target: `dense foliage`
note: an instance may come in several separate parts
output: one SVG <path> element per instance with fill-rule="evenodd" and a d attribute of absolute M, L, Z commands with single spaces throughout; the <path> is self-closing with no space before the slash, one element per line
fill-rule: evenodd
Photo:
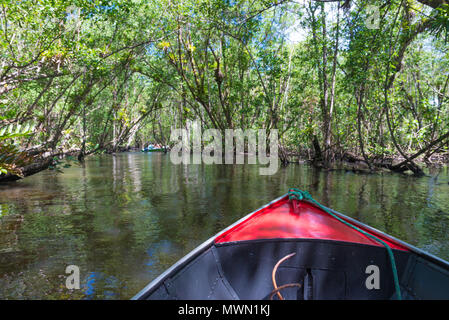
<path fill-rule="evenodd" d="M 326 165 L 337 159 L 348 158 L 362 160 L 371 168 L 381 159 L 398 156 L 406 160 L 395 165 L 395 169 L 416 169 L 413 159 L 447 153 L 449 133 L 449 56 L 447 40 L 449 7 L 442 1 L 418 1 L 412 0 L 323 2 L 319 1 L 215 0 L 155 1 L 133 0 L 34 0 L 20 1 L 1 0 L 0 12 L 0 171 L 21 175 L 20 168 L 32 162 L 35 156 L 48 157 L 69 152 L 84 155 L 96 152 L 116 150 L 124 146 L 140 146 L 151 141 L 167 144 L 172 129 L 186 126 L 190 120 L 200 120 L 204 128 L 251 128 L 278 129 L 282 148 L 294 154 L 307 155 Z M 32 131 L 10 137 L 6 136 L 22 126 Z M 286 152 L 280 152 L 285 162 L 289 158 Z M 301 34 L 298 40 L 292 34 Z"/>

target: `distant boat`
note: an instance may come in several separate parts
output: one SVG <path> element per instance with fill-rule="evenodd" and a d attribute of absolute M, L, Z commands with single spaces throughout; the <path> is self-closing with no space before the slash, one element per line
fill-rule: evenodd
<path fill-rule="evenodd" d="M 142 149 L 141 151 L 144 152 L 165 152 L 169 149 L 167 147 L 161 148 L 156 148 L 152 145 L 151 145 L 147 147 Z"/>
<path fill-rule="evenodd" d="M 192 300 L 221 299 L 225 300 L 240 299 L 248 300 L 289 299 L 303 300 L 338 299 L 360 300 L 369 299 L 449 299 L 449 263 L 362 223 L 319 204 L 308 193 L 290 188 L 289 193 L 271 202 L 243 218 L 203 243 L 180 260 L 140 291 L 133 299 L 187 299 Z"/>
<path fill-rule="evenodd" d="M 166 149 L 160 148 L 155 148 L 151 149 L 147 148 L 145 148 L 140 151 L 145 152 L 164 152 L 165 150 Z"/>

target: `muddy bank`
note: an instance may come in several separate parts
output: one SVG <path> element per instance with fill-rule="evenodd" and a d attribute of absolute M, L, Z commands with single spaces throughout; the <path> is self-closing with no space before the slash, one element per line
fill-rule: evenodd
<path fill-rule="evenodd" d="M 307 152 L 297 153 L 284 151 L 280 156 L 282 163 L 285 165 L 292 163 L 302 164 L 307 163 L 321 169 L 333 171 L 338 170 L 351 171 L 355 173 L 373 173 L 384 172 L 409 173 L 419 176 L 424 175 L 423 168 L 439 167 L 444 166 L 449 164 L 449 152 L 444 153 L 434 154 L 427 158 L 422 157 L 409 162 L 404 157 L 398 156 L 375 156 L 369 157 L 367 162 L 363 157 L 350 152 L 345 152 L 335 155 L 334 161 L 327 163 L 318 158 L 311 151 Z"/>

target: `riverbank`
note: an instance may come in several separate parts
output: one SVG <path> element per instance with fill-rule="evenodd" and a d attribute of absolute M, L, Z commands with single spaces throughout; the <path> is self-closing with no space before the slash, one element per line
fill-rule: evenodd
<path fill-rule="evenodd" d="M 85 157 L 102 152 L 108 154 L 115 154 L 123 152 L 136 151 L 141 151 L 137 147 L 118 147 L 114 149 L 107 149 L 101 150 L 98 148 L 83 154 L 81 148 L 63 149 L 59 149 L 52 151 L 43 152 L 38 150 L 30 150 L 27 152 L 32 160 L 28 165 L 15 169 L 21 173 L 20 175 L 9 172 L 6 174 L 0 174 L 0 183 L 16 181 L 30 176 L 45 170 L 50 169 L 58 168 L 63 160 L 69 158 L 76 158 L 81 163 L 83 162 Z"/>
<path fill-rule="evenodd" d="M 334 156 L 338 159 L 330 163 L 325 164 L 321 159 L 317 159 L 311 149 L 301 153 L 297 153 L 290 151 L 286 151 L 281 146 L 279 156 L 282 165 L 295 164 L 309 164 L 317 168 L 330 171 L 335 171 L 339 170 L 365 174 L 370 174 L 383 172 L 412 173 L 418 176 L 424 175 L 423 168 L 437 167 L 441 167 L 449 164 L 449 152 L 443 153 L 433 154 L 425 160 L 421 157 L 413 160 L 411 166 L 404 157 L 399 156 L 372 156 L 366 160 L 360 156 L 350 152 L 343 152 Z M 140 147 L 132 147 L 130 146 L 124 147 L 119 146 L 114 149 L 109 148 L 104 150 L 97 149 L 85 154 L 81 154 L 81 149 L 77 148 L 66 150 L 58 150 L 34 155 L 35 162 L 18 169 L 22 172 L 22 177 L 12 173 L 0 174 L 0 183 L 7 182 L 16 181 L 50 168 L 58 167 L 58 164 L 67 157 L 77 157 L 78 161 L 83 162 L 85 157 L 93 154 L 102 153 L 113 155 L 120 153 L 134 151 L 140 151 Z"/>
<path fill-rule="evenodd" d="M 341 152 L 334 155 L 335 160 L 329 163 L 325 163 L 322 159 L 309 150 L 301 153 L 285 151 L 281 152 L 281 160 L 284 165 L 293 163 L 302 164 L 307 163 L 318 168 L 326 170 L 343 170 L 361 173 L 374 173 L 387 171 L 401 173 L 412 173 L 418 176 L 424 175 L 423 168 L 440 167 L 445 166 L 449 164 L 449 152 L 433 154 L 426 158 L 423 156 L 412 159 L 410 158 L 407 159 L 400 155 L 388 156 L 377 155 L 364 157 L 347 151 Z"/>

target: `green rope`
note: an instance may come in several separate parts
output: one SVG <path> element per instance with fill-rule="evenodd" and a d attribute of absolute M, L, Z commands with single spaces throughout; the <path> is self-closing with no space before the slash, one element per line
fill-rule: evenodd
<path fill-rule="evenodd" d="M 399 283 L 397 270 L 394 255 L 392 250 L 390 246 L 385 242 L 379 238 L 361 229 L 342 219 L 333 213 L 314 199 L 312 197 L 307 191 L 303 191 L 296 188 L 290 188 L 288 192 L 289 199 L 295 199 L 300 201 L 305 199 L 316 205 L 336 219 L 348 226 L 367 236 L 380 243 L 386 248 L 389 256 L 392 268 L 395 288 L 398 300 L 402 300 L 401 293 Z"/>

